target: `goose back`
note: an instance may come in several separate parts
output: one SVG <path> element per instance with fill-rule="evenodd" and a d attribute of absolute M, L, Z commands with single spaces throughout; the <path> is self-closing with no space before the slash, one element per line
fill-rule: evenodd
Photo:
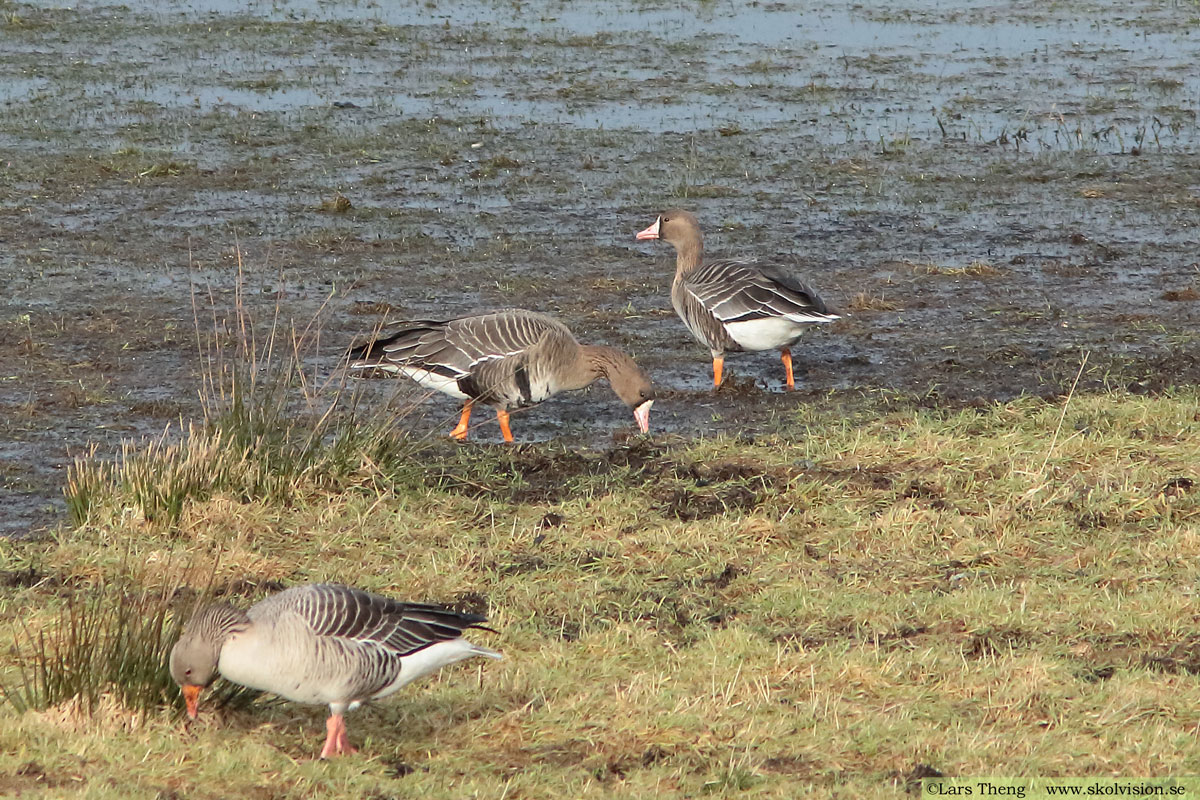
<path fill-rule="evenodd" d="M 329 704 L 334 709 L 350 709 L 369 699 L 386 696 L 412 680 L 445 665 L 477 654 L 498 658 L 497 652 L 467 642 L 460 637 L 467 628 L 483 626 L 484 616 L 461 613 L 431 605 L 400 602 L 346 586 L 319 584 L 292 588 L 264 600 L 249 609 L 250 629 L 230 635 L 221 651 L 219 668 L 223 676 L 237 683 L 272 692 L 298 702 Z"/>
<path fill-rule="evenodd" d="M 742 260 L 727 259 L 707 262 L 687 271 L 678 272 L 672 286 L 672 305 L 692 334 L 716 353 L 745 350 L 761 350 L 789 346 L 799 338 L 806 324 L 831 322 L 839 317 L 829 313 L 825 303 L 815 291 L 776 265 L 752 259 Z"/>
<path fill-rule="evenodd" d="M 351 351 L 354 368 L 374 367 L 408 376 L 421 385 L 461 399 L 472 399 L 505 409 L 538 403 L 571 383 L 565 374 L 580 360 L 580 346 L 566 326 L 551 317 L 539 313 L 515 309 L 445 320 L 397 323 L 401 330 Z"/>

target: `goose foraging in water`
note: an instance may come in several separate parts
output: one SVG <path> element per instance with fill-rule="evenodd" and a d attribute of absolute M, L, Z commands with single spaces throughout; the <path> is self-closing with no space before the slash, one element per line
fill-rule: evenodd
<path fill-rule="evenodd" d="M 508 413 L 514 408 L 535 404 L 561 391 L 582 389 L 601 377 L 607 380 L 618 397 L 631 408 L 641 433 L 649 431 L 649 414 L 655 393 L 648 377 L 627 354 L 613 348 L 579 344 L 566 326 L 547 315 L 519 308 L 440 321 L 418 321 L 394 323 L 398 330 L 350 350 L 351 369 L 375 368 L 409 377 L 422 386 L 465 401 L 458 424 L 450 435 L 464 441 L 473 405 L 478 402 L 495 407 L 504 441 L 513 442 Z"/>
<path fill-rule="evenodd" d="M 653 224 L 636 234 L 636 240 L 661 240 L 673 245 L 677 254 L 677 268 L 671 291 L 672 306 L 696 339 L 710 348 L 713 361 L 714 388 L 721 385 L 725 352 L 779 349 L 786 373 L 787 389 L 795 389 L 790 348 L 800 337 L 806 325 L 830 323 L 841 317 L 830 312 L 815 291 L 783 270 L 781 266 L 752 259 L 742 260 L 728 259 L 703 262 L 703 235 L 696 218 L 687 211 L 672 209 L 659 215 Z"/>
<path fill-rule="evenodd" d="M 170 655 L 169 672 L 183 692 L 189 716 L 196 719 L 200 694 L 219 674 L 232 682 L 273 693 L 300 703 L 328 704 L 327 736 L 320 758 L 351 752 L 343 714 L 367 701 L 388 696 L 405 685 L 440 668 L 474 656 L 500 659 L 500 652 L 465 641 L 461 634 L 468 628 L 483 627 L 485 616 L 457 612 L 434 605 L 401 602 L 342 585 L 312 584 L 292 588 L 269 597 L 243 611 L 223 602 L 204 607 L 186 624 Z"/>

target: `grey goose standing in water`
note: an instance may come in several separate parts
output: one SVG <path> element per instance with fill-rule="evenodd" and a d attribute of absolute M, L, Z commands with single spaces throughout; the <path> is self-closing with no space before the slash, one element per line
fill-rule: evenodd
<path fill-rule="evenodd" d="M 459 423 L 450 434 L 461 441 L 466 438 L 473 404 L 479 402 L 495 407 L 504 440 L 512 443 L 509 410 L 537 403 L 561 391 L 582 389 L 601 377 L 607 380 L 618 397 L 631 408 L 640 431 L 647 432 L 654 392 L 648 377 L 627 354 L 613 348 L 580 344 L 564 324 L 545 314 L 519 309 L 511 309 L 441 321 L 417 321 L 393 323 L 398 330 L 350 350 L 351 368 L 375 368 L 407 376 L 420 385 L 465 401 Z"/>
<path fill-rule="evenodd" d="M 841 318 L 830 312 L 815 291 L 776 265 L 752 259 L 703 261 L 703 235 L 696 218 L 685 210 L 673 209 L 661 213 L 652 225 L 636 234 L 637 240 L 661 240 L 673 245 L 677 254 L 677 268 L 671 291 L 672 305 L 694 337 L 710 348 L 713 361 L 714 388 L 721 385 L 725 352 L 779 349 L 786 373 L 787 389 L 795 389 L 790 348 L 799 338 L 807 325 L 828 323 Z"/>
<path fill-rule="evenodd" d="M 203 607 L 185 626 L 170 655 L 169 668 L 173 680 L 181 686 L 190 718 L 197 717 L 200 692 L 220 675 L 233 682 L 279 695 L 295 702 L 329 705 L 327 736 L 320 758 L 351 752 L 343 714 L 365 702 L 390 695 L 407 684 L 442 667 L 475 656 L 501 659 L 500 653 L 461 638 L 465 629 L 484 626 L 485 616 L 456 612 L 434 605 L 401 602 L 353 588 L 329 583 L 294 587 L 264 599 L 245 611 L 223 602 Z"/>

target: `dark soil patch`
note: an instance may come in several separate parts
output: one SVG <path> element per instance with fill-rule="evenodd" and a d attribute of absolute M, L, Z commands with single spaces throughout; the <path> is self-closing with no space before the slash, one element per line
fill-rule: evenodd
<path fill-rule="evenodd" d="M 538 555 L 522 554 L 515 554 L 509 561 L 496 565 L 496 570 L 502 575 L 508 576 L 525 574 L 546 569 L 552 566 L 546 559 Z"/>
<path fill-rule="evenodd" d="M 703 579 L 703 582 L 709 584 L 716 589 L 724 589 L 737 578 L 745 574 L 745 570 L 737 565 L 731 564 L 727 564 L 721 572 Z"/>
<path fill-rule="evenodd" d="M 1155 671 L 1174 674 L 1186 674 L 1193 675 L 1200 674 L 1200 637 L 1191 637 L 1186 640 L 1175 644 L 1163 650 L 1143 653 L 1140 660 L 1142 666 Z"/>
<path fill-rule="evenodd" d="M 554 512 L 547 512 L 535 526 L 535 530 L 540 532 L 549 529 L 561 527 L 566 521 L 564 515 Z"/>
<path fill-rule="evenodd" d="M 31 794 L 41 794 L 44 790 L 62 786 L 79 780 L 74 776 L 58 776 L 48 773 L 43 766 L 36 762 L 30 761 L 20 766 L 12 773 L 5 775 L 0 775 L 0 797 L 19 797 L 27 792 Z"/>
<path fill-rule="evenodd" d="M 1163 300 L 1175 302 L 1194 301 L 1200 299 L 1200 293 L 1193 287 L 1188 287 L 1181 290 L 1170 290 L 1163 293 L 1162 298 Z"/>
<path fill-rule="evenodd" d="M 677 489 L 656 493 L 656 497 L 661 503 L 659 510 L 664 516 L 673 517 L 682 521 L 691 521 L 702 520 L 732 512 L 743 512 L 751 510 L 760 504 L 759 494 L 744 486 L 733 486 L 718 492 L 697 492 L 686 489 Z"/>
<path fill-rule="evenodd" d="M 1161 394 L 1178 385 L 1200 383 L 1200 356 L 1193 352 L 1175 352 L 1152 357 L 1142 362 L 1130 362 L 1121 370 L 1133 378 L 1123 387 L 1132 394 Z"/>
<path fill-rule="evenodd" d="M 719 579 L 694 581 L 681 578 L 657 582 L 650 588 L 611 587 L 604 592 L 605 610 L 598 616 L 624 621 L 639 621 L 650 625 L 661 635 L 681 644 L 690 642 L 688 629 L 697 625 L 720 628 L 739 615 L 739 610 L 723 598 Z"/>
<path fill-rule="evenodd" d="M 1086 668 L 1080 670 L 1077 675 L 1080 680 L 1086 683 L 1098 683 L 1107 680 L 1115 675 L 1118 668 L 1110 664 L 1106 665 Z"/>
<path fill-rule="evenodd" d="M 1030 637 L 1028 633 L 1017 629 L 1001 628 L 989 629 L 972 632 L 963 646 L 963 653 L 965 657 L 973 659 L 994 658 L 1006 655 L 1014 650 L 1019 649 L 1029 643 Z"/>
<path fill-rule="evenodd" d="M 643 752 L 639 760 L 642 767 L 647 767 L 665 760 L 669 758 L 671 754 L 668 750 L 657 745 L 653 745 Z"/>
<path fill-rule="evenodd" d="M 964 650 L 978 646 L 975 635 L 969 635 L 957 623 L 943 623 L 935 625 L 927 625 L 923 623 L 902 623 L 892 630 L 874 631 L 865 628 L 853 620 L 829 620 L 819 629 L 800 631 L 782 631 L 772 634 L 772 641 L 791 647 L 796 647 L 806 650 L 849 643 L 857 645 L 862 644 L 885 650 L 898 649 L 911 649 L 931 637 L 941 640 L 958 639 L 962 641 Z"/>
<path fill-rule="evenodd" d="M 785 489 L 800 470 L 780 467 L 765 468 L 748 460 L 712 462 L 689 462 L 677 459 L 666 448 L 647 441 L 635 441 L 598 452 L 557 448 L 549 449 L 541 445 L 521 445 L 494 458 L 490 451 L 482 459 L 465 458 L 443 462 L 440 470 L 425 474 L 425 485 L 439 490 L 524 504 L 554 504 L 576 496 L 602 497 L 614 490 L 640 486 L 656 486 L 651 493 L 662 515 L 686 521 L 706 519 L 730 512 L 744 512 L 758 507 L 769 491 Z M 564 524 L 561 514 L 548 512 L 537 527 L 539 531 Z"/>
<path fill-rule="evenodd" d="M 412 774 L 418 770 L 418 767 L 403 761 L 396 760 L 396 761 L 387 762 L 386 767 L 386 773 L 389 777 L 396 778 L 402 778 Z"/>
<path fill-rule="evenodd" d="M 751 375 L 743 375 L 731 368 L 723 374 L 721 385 L 714 391 L 724 398 L 736 399 L 743 402 L 747 401 L 754 402 L 762 400 L 766 387 L 764 381 Z M 779 377 L 783 378 L 783 370 L 782 365 L 779 369 Z"/>
<path fill-rule="evenodd" d="M 1166 497 L 1177 497 L 1185 495 L 1191 492 L 1195 487 L 1195 482 L 1192 478 L 1182 476 L 1175 477 L 1166 482 L 1160 491 Z"/>
<path fill-rule="evenodd" d="M 47 575 L 31 566 L 21 570 L 8 570 L 0 571 L 0 587 L 11 588 L 26 588 L 45 585 L 56 586 L 60 584 L 59 578 Z"/>
<path fill-rule="evenodd" d="M 809 760 L 797 755 L 787 754 L 782 754 L 769 757 L 763 761 L 761 768 L 765 772 L 778 775 L 799 776 L 808 776 L 815 775 L 819 770 L 818 765 Z"/>
<path fill-rule="evenodd" d="M 490 598 L 479 592 L 470 591 L 457 593 L 445 606 L 462 613 L 486 615 L 490 612 Z"/>
<path fill-rule="evenodd" d="M 928 779 L 945 777 L 945 773 L 933 766 L 926 763 L 916 763 L 911 770 L 901 776 L 906 792 L 910 794 L 920 794 L 923 790 L 923 780 Z"/>
<path fill-rule="evenodd" d="M 856 642 L 861 641 L 859 627 L 855 622 L 848 620 L 829 620 L 818 630 L 786 630 L 772 634 L 772 640 L 789 648 L 799 648 L 805 650 L 817 649 L 834 643 L 847 641 Z"/>

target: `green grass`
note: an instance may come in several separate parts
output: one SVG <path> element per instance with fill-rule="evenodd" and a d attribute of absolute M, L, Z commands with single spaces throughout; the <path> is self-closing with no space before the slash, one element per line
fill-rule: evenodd
<path fill-rule="evenodd" d="M 757 440 L 638 440 L 600 452 L 545 445 L 454 447 L 432 442 L 390 461 L 342 459 L 342 480 L 328 483 L 319 469 L 291 473 L 288 499 L 218 486 L 185 499 L 169 524 L 137 514 L 118 470 L 92 488 L 87 522 L 63 530 L 52 542 L 0 544 L 1 568 L 43 579 L 2 595 L 0 613 L 18 641 L 54 631 L 74 593 L 128 578 L 152 593 L 180 580 L 249 603 L 277 584 L 334 579 L 405 598 L 487 603 L 505 661 L 454 668 L 350 719 L 351 737 L 363 753 L 335 763 L 316 763 L 324 710 L 285 704 L 208 712 L 185 733 L 172 697 L 139 712 L 113 691 L 88 714 L 66 701 L 35 712 L 0 706 L 0 788 L 50 795 L 78 790 L 88 797 L 305 797 L 319 792 L 351 797 L 792 797 L 805 786 L 822 796 L 897 797 L 921 764 L 951 775 L 1180 775 L 1197 771 L 1193 732 L 1200 723 L 1200 626 L 1194 608 L 1200 443 L 1194 390 L 1154 397 L 1102 393 L 1053 404 L 1032 399 L 962 411 L 920 408 L 891 398 L 836 397 L 798 410 Z M 21 658 L 5 646 L 5 681 L 11 685 Z M 140 458 L 166 458 L 151 447 Z"/>

